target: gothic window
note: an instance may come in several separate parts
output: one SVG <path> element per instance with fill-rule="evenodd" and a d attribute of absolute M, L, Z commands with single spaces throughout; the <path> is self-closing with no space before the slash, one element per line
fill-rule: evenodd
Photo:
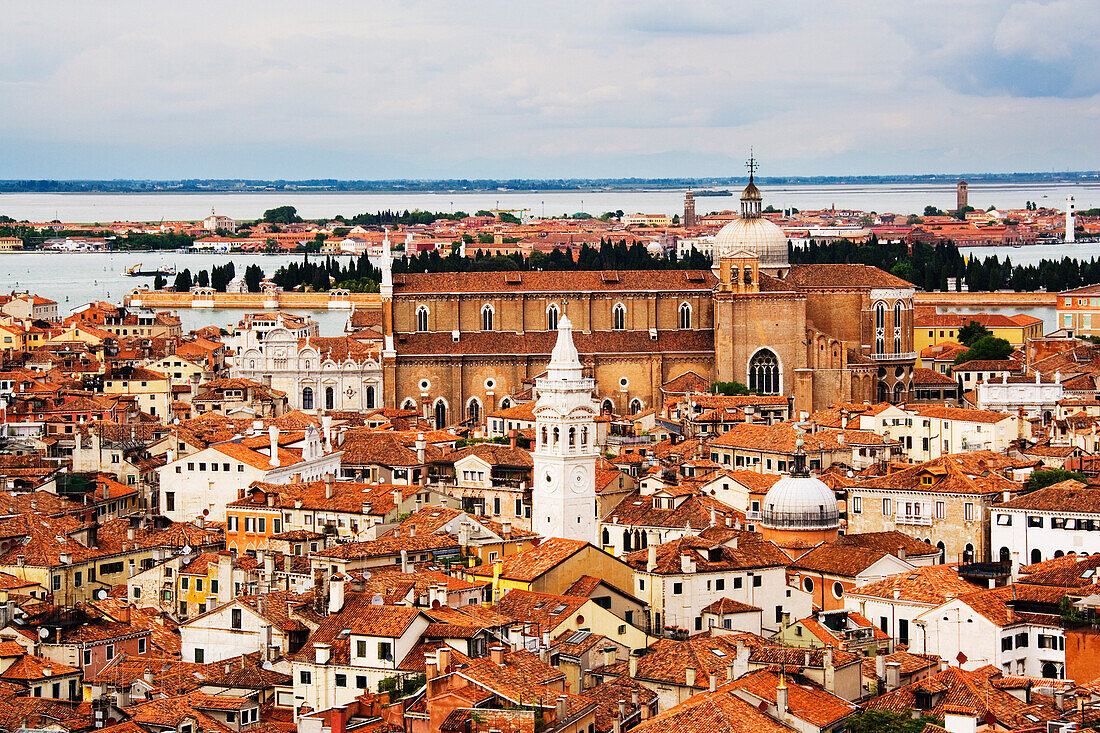
<path fill-rule="evenodd" d="M 376 395 L 374 386 L 368 386 L 366 389 L 366 408 L 375 408 L 376 404 L 375 405 Z"/>
<path fill-rule="evenodd" d="M 894 354 L 901 353 L 902 315 L 902 308 L 901 301 L 896 301 L 894 307 L 893 337 L 894 349 Z"/>
<path fill-rule="evenodd" d="M 482 314 L 482 331 L 492 331 L 494 328 L 493 320 L 494 316 L 493 307 L 487 304 L 482 309 L 481 316 Z"/>
<path fill-rule="evenodd" d="M 874 319 L 875 325 L 875 354 L 881 354 L 885 352 L 885 318 L 886 308 L 884 303 L 880 302 L 875 305 L 875 315 Z"/>
<path fill-rule="evenodd" d="M 429 312 L 427 306 L 419 306 L 416 311 L 417 327 L 417 331 L 422 332 L 428 331 L 428 318 Z"/>
<path fill-rule="evenodd" d="M 630 404 L 630 414 L 635 415 L 641 412 L 643 408 L 642 402 L 638 399 L 633 399 Z"/>
<path fill-rule="evenodd" d="M 751 358 L 748 371 L 749 389 L 759 394 L 776 394 L 780 393 L 779 363 L 775 354 L 770 349 L 761 349 Z"/>
<path fill-rule="evenodd" d="M 623 552 L 626 553 L 632 550 L 631 536 L 629 530 L 623 530 Z"/>
<path fill-rule="evenodd" d="M 500 409 L 506 409 L 512 406 L 512 400 L 508 397 L 503 397 L 500 403 Z"/>
<path fill-rule="evenodd" d="M 435 425 L 435 429 L 440 430 L 444 429 L 447 425 L 447 407 L 445 402 L 441 399 L 436 401 L 434 409 Z"/>
<path fill-rule="evenodd" d="M 613 402 L 609 399 L 604 399 L 601 406 L 601 411 L 608 414 L 612 414 L 614 410 Z"/>
<path fill-rule="evenodd" d="M 415 410 L 416 408 L 415 402 L 411 398 L 407 398 L 402 404 L 402 410 Z"/>
<path fill-rule="evenodd" d="M 334 388 L 330 386 L 325 388 L 325 406 L 326 410 L 331 410 L 335 409 Z"/>
<path fill-rule="evenodd" d="M 903 393 L 903 385 L 900 383 L 896 383 L 893 390 L 893 400 L 895 403 L 899 403 L 902 401 Z"/>
<path fill-rule="evenodd" d="M 477 424 L 480 419 L 480 412 L 481 408 L 480 403 L 476 398 L 472 398 L 468 404 L 467 409 L 467 416 L 470 422 Z"/>
<path fill-rule="evenodd" d="M 626 313 L 625 308 L 621 303 L 617 303 L 613 309 L 613 330 L 625 330 L 625 317 Z"/>
<path fill-rule="evenodd" d="M 601 537 L 602 541 L 602 545 L 606 546 L 610 544 L 610 537 L 608 529 L 606 527 L 602 529 Z"/>
<path fill-rule="evenodd" d="M 558 325 L 559 311 L 557 305 L 550 305 L 547 311 L 547 329 L 552 331 L 557 329 Z"/>
<path fill-rule="evenodd" d="M 312 387 L 304 387 L 302 390 L 302 409 L 309 410 L 314 408 L 314 393 Z"/>
<path fill-rule="evenodd" d="M 691 305 L 685 302 L 686 303 L 681 304 L 679 311 L 679 324 L 680 329 L 691 329 Z"/>

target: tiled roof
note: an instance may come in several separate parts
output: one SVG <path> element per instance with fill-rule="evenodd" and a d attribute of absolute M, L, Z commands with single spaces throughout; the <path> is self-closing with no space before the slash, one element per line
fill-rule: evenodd
<path fill-rule="evenodd" d="M 759 533 L 745 531 L 733 532 L 736 542 L 729 540 L 710 540 L 700 536 L 687 536 L 662 544 L 656 548 L 656 567 L 653 571 L 658 574 L 678 574 L 683 573 L 681 555 L 687 555 L 694 562 L 697 572 L 710 572 L 769 567 L 786 567 L 790 561 L 786 554 L 772 542 L 764 539 Z M 628 553 L 621 559 L 638 571 L 647 571 L 649 549 Z"/>
<path fill-rule="evenodd" d="M 974 592 L 976 587 L 961 578 L 955 567 L 948 565 L 919 566 L 911 571 L 894 575 L 849 591 L 848 595 L 870 596 L 887 599 L 894 599 L 895 590 L 898 594 L 898 600 L 906 602 L 937 605 L 945 601 L 948 595 L 958 596 Z"/>
<path fill-rule="evenodd" d="M 458 342 L 454 341 L 451 332 L 412 332 L 398 337 L 397 349 L 400 354 L 433 356 L 444 354 L 488 355 L 511 354 L 523 354 L 549 357 L 556 339 L 556 333 L 549 331 L 542 332 L 532 331 L 521 333 L 498 331 L 463 332 Z M 630 331 L 595 331 L 590 333 L 574 332 L 573 337 L 577 349 L 581 354 L 666 353 L 692 353 L 709 354 L 713 352 L 713 331 L 704 329 L 692 330 L 659 330 L 656 339 L 652 339 L 648 330 Z"/>
<path fill-rule="evenodd" d="M 719 615 L 734 614 L 752 612 L 759 612 L 763 609 L 732 599 L 723 597 L 715 601 L 703 608 L 701 612 Z"/>
<path fill-rule="evenodd" d="M 794 453 L 800 432 L 794 423 L 781 422 L 768 425 L 744 423 L 737 425 L 711 442 L 712 446 L 735 448 L 790 454 Z M 803 433 L 804 449 L 808 454 L 818 451 L 837 451 L 850 450 L 852 446 L 883 446 L 897 441 L 889 441 L 882 436 L 870 431 L 848 429 L 844 430 L 825 428 L 812 433 Z"/>
<path fill-rule="evenodd" d="M 414 552 L 459 547 L 458 540 L 446 534 L 430 534 L 411 537 L 401 536 L 389 536 L 369 541 L 349 543 L 321 550 L 312 555 L 317 558 L 356 559 L 399 554 L 403 550 Z"/>
<path fill-rule="evenodd" d="M 350 639 L 352 635 L 362 635 L 378 637 L 401 638 L 421 613 L 419 609 L 405 606 L 373 605 L 367 595 L 350 595 L 346 596 L 344 608 L 338 613 L 324 617 L 294 658 L 300 661 L 315 661 L 315 645 L 323 643 L 330 645 L 332 663 L 345 665 L 350 663 Z M 343 633 L 346 628 L 350 633 Z"/>
<path fill-rule="evenodd" d="M 445 454 L 436 460 L 436 463 L 444 463 L 451 464 L 469 456 L 476 456 L 492 466 L 500 466 L 529 468 L 534 466 L 530 451 L 519 447 L 513 448 L 508 445 L 489 443 L 478 443 Z"/>
<path fill-rule="evenodd" d="M 659 290 L 676 292 L 697 291 L 708 293 L 717 280 L 710 270 L 628 270 L 624 271 L 572 271 L 565 273 L 548 271 L 444 273 L 394 275 L 394 296 L 401 297 L 415 293 L 468 293 L 473 294 L 535 292 L 561 293 L 565 294 L 590 291 L 635 293 Z"/>
<path fill-rule="evenodd" d="M 848 489 L 895 490 L 944 494 L 966 494 L 970 495 L 1016 493 L 1022 486 L 996 473 L 998 461 L 982 466 L 981 454 L 986 452 L 978 452 L 970 454 L 953 454 L 886 474 L 852 482 Z M 924 475 L 931 475 L 932 484 L 921 483 Z"/>
<path fill-rule="evenodd" d="M 668 381 L 661 385 L 661 391 L 665 394 L 685 394 L 689 392 L 705 392 L 710 389 L 711 381 L 690 370 Z"/>
<path fill-rule="evenodd" d="M 534 580 L 587 547 L 592 547 L 588 542 L 561 538 L 547 538 L 536 547 L 508 556 L 500 561 L 500 578 L 529 582 Z M 493 564 L 489 563 L 470 569 L 471 574 L 491 577 L 493 573 Z"/>
<path fill-rule="evenodd" d="M 913 412 L 922 417 L 928 417 L 941 420 L 953 420 L 991 424 L 995 424 L 1014 417 L 1008 413 L 943 406 L 914 406 Z"/>
<path fill-rule="evenodd" d="M 607 525 L 610 532 L 620 525 L 627 527 L 656 527 L 701 530 L 711 525 L 711 512 L 713 511 L 717 522 L 733 524 L 734 520 L 744 523 L 745 514 L 709 496 L 693 495 L 685 499 L 677 501 L 675 508 L 654 508 L 654 496 L 636 491 L 627 496 L 600 520 Z"/>
<path fill-rule="evenodd" d="M 520 622 L 532 621 L 537 623 L 540 629 L 553 630 L 560 625 L 569 621 L 570 617 L 589 601 L 588 597 L 548 594 L 514 589 L 507 592 L 499 601 L 495 610 Z"/>
<path fill-rule="evenodd" d="M 917 368 L 913 370 L 912 382 L 914 386 L 922 387 L 941 386 L 947 386 L 951 387 L 958 386 L 958 383 L 951 377 L 928 368 Z"/>
<path fill-rule="evenodd" d="M 1092 487 L 1074 480 L 1069 479 L 1032 492 L 995 506 L 1001 508 L 1076 514 L 1085 513 L 1100 513 L 1100 489 Z"/>
<path fill-rule="evenodd" d="M 884 661 L 888 663 L 896 663 L 900 665 L 899 671 L 902 676 L 907 676 L 925 670 L 938 668 L 940 661 L 938 656 L 931 654 L 917 654 L 906 651 L 897 651 L 886 655 Z M 863 677 L 873 679 L 877 677 L 876 657 L 865 657 L 861 660 Z"/>
<path fill-rule="evenodd" d="M 80 673 L 79 669 L 64 664 L 47 658 L 26 653 L 0 674 L 0 680 L 27 682 L 37 681 L 49 677 L 54 677 Z"/>
<path fill-rule="evenodd" d="M 859 264 L 807 264 L 803 265 L 792 265 L 783 282 L 789 286 L 804 290 L 812 290 L 834 288 L 891 288 L 912 289 L 914 284 L 875 267 Z"/>
<path fill-rule="evenodd" d="M 742 676 L 726 686 L 730 690 L 740 690 L 751 695 L 753 699 L 775 704 L 778 687 L 781 681 L 785 681 L 788 693 L 787 707 L 790 714 L 796 718 L 822 729 L 834 727 L 859 709 L 857 705 L 829 692 L 815 682 L 799 675 L 787 675 L 782 679 L 779 672 L 771 670 L 758 670 Z"/>
<path fill-rule="evenodd" d="M 636 692 L 639 705 L 650 705 L 657 699 L 657 693 L 625 675 L 613 678 L 597 686 L 585 689 L 583 693 L 584 697 L 595 701 L 599 706 L 596 711 L 596 730 L 603 732 L 612 730 L 614 722 L 618 715 L 619 700 L 632 701 Z"/>

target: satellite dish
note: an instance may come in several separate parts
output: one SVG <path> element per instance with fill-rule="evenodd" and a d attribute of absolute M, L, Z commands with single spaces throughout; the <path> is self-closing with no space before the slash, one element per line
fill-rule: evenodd
<path fill-rule="evenodd" d="M 181 548 L 181 553 L 184 554 L 189 554 L 192 552 L 192 548 L 188 545 L 186 545 Z"/>
<path fill-rule="evenodd" d="M 50 632 L 48 628 L 44 627 L 39 627 L 38 634 L 41 639 L 45 639 L 49 637 Z"/>
<path fill-rule="evenodd" d="M 95 593 L 95 598 L 98 600 L 104 600 L 107 596 L 107 591 L 104 589 L 98 589 Z"/>

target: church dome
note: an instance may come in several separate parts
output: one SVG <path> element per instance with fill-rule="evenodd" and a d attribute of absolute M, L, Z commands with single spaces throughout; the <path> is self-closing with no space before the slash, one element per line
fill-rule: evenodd
<path fill-rule="evenodd" d="M 729 255 L 739 250 L 747 250 L 757 255 L 761 268 L 786 268 L 788 264 L 788 249 L 787 238 L 782 229 L 766 218 L 738 218 L 726 225 L 715 235 L 715 255 L 716 259 L 724 255 Z"/>
<path fill-rule="evenodd" d="M 821 480 L 805 475 L 784 476 L 773 485 L 766 495 L 763 503 L 761 525 L 773 529 L 802 530 L 818 530 L 837 529 L 840 525 L 838 503 L 832 490 Z"/>

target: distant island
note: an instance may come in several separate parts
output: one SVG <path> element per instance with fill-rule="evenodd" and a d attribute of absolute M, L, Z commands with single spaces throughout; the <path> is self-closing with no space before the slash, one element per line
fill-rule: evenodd
<path fill-rule="evenodd" d="M 465 192 L 612 191 L 677 189 L 697 188 L 696 196 L 729 196 L 729 190 L 715 187 L 742 187 L 746 181 L 744 177 L 704 178 L 686 178 L 469 179 L 409 179 L 361 180 L 317 179 L 295 180 L 217 179 L 148 180 L 134 179 L 100 180 L 0 180 L 0 193 L 190 193 L 325 192 Z M 769 186 L 831 184 L 953 184 L 960 179 L 975 183 L 1100 183 L 1100 171 L 1078 172 L 986 173 L 849 176 L 756 177 L 758 183 Z"/>

